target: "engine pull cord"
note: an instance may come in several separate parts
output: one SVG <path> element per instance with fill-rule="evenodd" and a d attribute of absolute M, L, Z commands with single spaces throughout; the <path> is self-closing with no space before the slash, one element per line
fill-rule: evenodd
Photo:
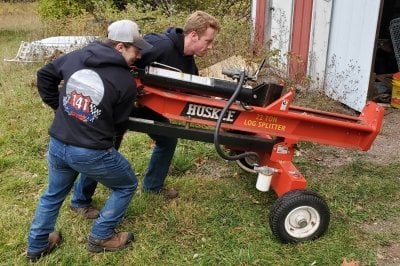
<path fill-rule="evenodd" d="M 255 152 L 246 152 L 236 155 L 229 155 L 225 153 L 222 150 L 219 143 L 219 134 L 222 122 L 225 115 L 228 110 L 233 103 L 236 99 L 245 81 L 245 77 L 246 75 L 244 70 L 241 70 L 239 76 L 238 84 L 234 92 L 222 110 L 216 124 L 216 127 L 214 131 L 214 145 L 216 150 L 220 157 L 224 158 L 223 159 L 232 161 L 233 160 L 239 160 L 249 156 L 255 156 L 257 159 L 258 162 L 259 157 L 257 153 Z"/>

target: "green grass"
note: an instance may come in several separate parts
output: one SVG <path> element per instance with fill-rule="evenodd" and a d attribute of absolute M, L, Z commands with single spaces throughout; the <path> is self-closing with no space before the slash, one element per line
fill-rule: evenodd
<path fill-rule="evenodd" d="M 71 213 L 68 208 L 69 197 L 62 208 L 56 227 L 63 233 L 65 241 L 58 250 L 41 260 L 39 265 L 340 265 L 344 259 L 360 261 L 361 265 L 376 265 L 376 248 L 398 241 L 399 232 L 365 232 L 363 225 L 396 218 L 400 215 L 399 198 L 399 181 L 400 162 L 394 162 L 388 165 L 373 164 L 357 153 L 354 160 L 342 166 L 328 167 L 306 156 L 296 157 L 294 163 L 307 178 L 309 189 L 317 192 L 325 198 L 331 210 L 331 223 L 325 235 L 315 241 L 298 244 L 283 245 L 276 240 L 269 229 L 268 220 L 269 209 L 277 198 L 273 192 L 261 193 L 255 189 L 256 177 L 240 170 L 235 163 L 225 161 L 218 157 L 212 145 L 184 140 L 180 140 L 167 184 L 180 190 L 180 198 L 169 202 L 158 196 L 145 194 L 138 190 L 127 211 L 127 215 L 118 229 L 134 232 L 136 239 L 134 246 L 127 250 L 113 253 L 95 254 L 88 253 L 85 248 L 86 238 L 92 223 Z M 47 163 L 45 157 L 48 139 L 47 130 L 53 115 L 49 108 L 43 105 L 34 85 L 36 71 L 42 64 L 22 64 L 8 63 L 0 61 L 0 261 L 0 265 L 27 265 L 24 255 L 28 230 L 37 202 L 47 183 Z M 150 156 L 152 143 L 146 135 L 131 132 L 126 135 L 121 150 L 132 164 L 141 182 Z M 33 34 L 42 35 L 39 29 L 24 23 L 19 26 L 7 24 L 0 23 L 0 58 L 10 58 L 14 56 L 21 40 L 29 39 Z M 108 188 L 100 186 L 95 193 L 94 204 L 100 208 L 108 196 Z M 310 144 L 301 146 L 304 151 L 315 149 L 317 145 Z M 0 10 L 11 7 L 6 4 L 0 4 Z"/>

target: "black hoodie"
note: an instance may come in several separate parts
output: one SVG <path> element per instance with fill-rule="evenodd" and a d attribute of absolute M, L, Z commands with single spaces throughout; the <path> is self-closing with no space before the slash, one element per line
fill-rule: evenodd
<path fill-rule="evenodd" d="M 154 46 L 150 49 L 142 51 L 141 59 L 134 64 L 139 68 L 143 68 L 153 62 L 156 62 L 171 66 L 180 69 L 182 72 L 190 74 L 198 75 L 198 69 L 195 63 L 194 56 L 192 55 L 184 55 L 184 36 L 182 28 L 169 28 L 164 34 L 150 33 L 144 36 L 144 39 L 148 42 Z"/>
<path fill-rule="evenodd" d="M 99 42 L 95 42 L 82 49 L 67 54 L 46 65 L 38 71 L 37 76 L 38 91 L 44 102 L 57 111 L 49 132 L 51 136 L 65 143 L 87 148 L 100 149 L 106 149 L 112 147 L 116 131 L 120 132 L 128 119 L 137 92 L 135 82 L 125 59 L 116 49 Z M 64 82 L 62 88 L 57 89 L 62 79 Z"/>

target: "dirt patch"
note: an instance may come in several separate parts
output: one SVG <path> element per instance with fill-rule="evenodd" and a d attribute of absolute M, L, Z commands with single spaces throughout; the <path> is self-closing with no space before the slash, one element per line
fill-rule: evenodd
<path fill-rule="evenodd" d="M 234 162 L 229 162 L 223 163 L 222 159 L 215 160 L 211 159 L 208 159 L 203 162 L 196 165 L 196 167 L 195 171 L 196 175 L 201 175 L 215 178 L 219 178 L 228 177 L 236 174 L 232 171 L 232 167 L 230 167 L 230 164 L 234 164 Z"/>
<path fill-rule="evenodd" d="M 400 265 L 400 244 L 398 243 L 397 243 L 383 248 L 384 247 L 379 248 L 377 255 L 377 265 L 382 266 L 396 266 Z"/>
<path fill-rule="evenodd" d="M 395 160 L 400 160 L 400 109 L 388 108 L 385 110 L 385 114 L 382 129 L 379 135 L 378 135 L 371 148 L 367 153 L 368 157 L 375 161 L 379 163 L 389 163 Z"/>
<path fill-rule="evenodd" d="M 400 243 L 386 243 L 386 245 L 382 245 L 378 248 L 377 253 L 377 266 L 392 266 L 396 265 L 396 266 L 400 265 Z M 379 221 L 375 222 L 372 224 L 366 224 L 362 225 L 362 230 L 367 234 L 391 234 L 400 235 L 400 229 L 398 225 L 400 224 L 400 217 L 391 220 Z"/>

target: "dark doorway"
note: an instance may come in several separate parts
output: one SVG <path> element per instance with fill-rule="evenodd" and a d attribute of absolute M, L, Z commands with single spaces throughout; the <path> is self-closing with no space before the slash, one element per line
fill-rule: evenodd
<path fill-rule="evenodd" d="M 378 75 L 383 74 L 391 74 L 399 71 L 396 59 L 394 53 L 392 42 L 389 29 L 390 21 L 396 18 L 400 17 L 400 0 L 383 0 L 383 7 L 381 17 L 380 26 L 378 31 L 377 46 L 375 58 L 374 72 Z"/>
<path fill-rule="evenodd" d="M 377 30 L 375 57 L 371 78 L 373 77 L 370 91 L 370 97 L 377 102 L 387 103 L 390 102 L 391 90 L 391 81 L 393 73 L 399 72 L 399 65 L 396 58 L 389 28 L 390 23 L 392 20 L 400 17 L 400 0 L 382 0 L 382 4 L 379 27 Z"/>

